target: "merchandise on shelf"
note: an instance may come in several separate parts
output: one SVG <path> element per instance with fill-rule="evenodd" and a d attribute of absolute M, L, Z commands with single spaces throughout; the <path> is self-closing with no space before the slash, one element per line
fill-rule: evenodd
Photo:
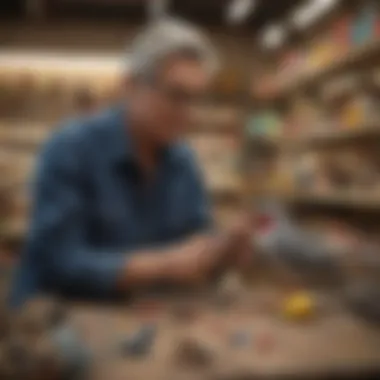
<path fill-rule="evenodd" d="M 42 70 L 39 69 L 31 70 L 27 68 L 0 68 L 0 93 L 8 93 L 6 100 L 1 97 L 1 113 L 3 117 L 21 117 L 41 119 L 54 123 L 57 120 L 68 115 L 75 113 L 77 107 L 74 107 L 76 94 L 80 90 L 86 89 L 93 97 L 93 101 L 98 105 L 105 105 L 117 99 L 120 91 L 117 87 L 117 75 L 113 73 L 101 75 L 88 72 L 84 73 L 69 72 L 50 69 Z"/>
<path fill-rule="evenodd" d="M 279 117 L 277 113 L 269 110 L 270 111 L 264 111 L 257 113 L 250 117 L 247 123 L 246 129 L 246 133 L 251 137 L 260 136 L 264 136 L 268 137 L 273 138 L 280 136 L 282 131 L 282 124 Z"/>
<path fill-rule="evenodd" d="M 356 147 L 334 150 L 298 153 L 287 155 L 279 155 L 275 161 L 266 166 L 262 163 L 252 166 L 252 181 L 259 181 L 261 188 L 265 188 L 272 192 L 283 194 L 291 193 L 296 194 L 306 194 L 336 197 L 340 194 L 358 197 L 362 194 L 376 197 L 380 188 L 380 158 L 375 146 L 371 149 L 364 147 L 360 148 Z M 267 168 L 267 174 L 263 175 L 260 169 Z"/>
<path fill-rule="evenodd" d="M 252 96 L 263 99 L 269 98 L 277 93 L 278 89 L 278 81 L 276 77 L 275 73 L 266 73 L 258 75 L 255 71 L 253 74 L 252 87 Z"/>
<path fill-rule="evenodd" d="M 294 161 L 294 185 L 297 190 L 303 191 L 310 190 L 314 190 L 318 189 L 319 192 L 321 186 L 320 173 L 318 158 L 315 154 L 307 154 Z"/>
<path fill-rule="evenodd" d="M 361 91 L 357 90 L 355 94 L 347 99 L 337 110 L 336 114 L 342 128 L 365 128 L 366 125 L 374 124 L 379 118 L 378 99 L 372 94 L 366 92 L 368 91 Z"/>
<path fill-rule="evenodd" d="M 282 58 L 278 60 L 277 70 L 273 73 L 266 73 L 273 79 L 265 78 L 263 83 L 256 84 L 255 88 L 263 89 L 265 90 L 258 93 L 265 95 L 272 93 L 274 87 L 273 83 L 277 83 L 277 88 L 286 87 L 304 76 L 313 75 L 313 74 L 348 55 L 352 50 L 356 49 L 362 45 L 380 38 L 380 3 L 373 1 L 362 5 L 356 13 L 345 13 L 339 17 L 336 21 L 332 22 L 324 33 L 295 46 L 283 54 Z"/>
<path fill-rule="evenodd" d="M 324 126 L 324 117 L 323 110 L 319 106 L 316 101 L 312 101 L 311 99 L 304 96 L 300 96 L 294 100 L 291 106 L 289 115 L 293 125 L 288 125 L 288 127 L 291 127 L 291 131 L 286 131 L 285 133 L 290 136 L 298 138 L 302 138 L 304 136 L 309 136 L 321 130 Z"/>
<path fill-rule="evenodd" d="M 293 50 L 288 52 L 287 52 L 279 62 L 278 72 L 276 80 L 280 83 L 280 87 L 285 86 L 289 83 L 293 81 L 297 76 L 302 75 L 302 71 L 304 70 L 304 57 L 297 48 Z"/>
<path fill-rule="evenodd" d="M 233 66 L 228 68 L 227 68 L 220 74 L 216 80 L 215 89 L 218 93 L 228 95 L 236 93 L 239 88 L 241 81 L 239 74 L 241 74 L 241 71 L 237 69 L 238 68 Z"/>
<path fill-rule="evenodd" d="M 336 57 L 336 47 L 334 43 L 334 39 L 332 39 L 328 31 L 325 35 L 319 38 L 313 43 L 311 48 L 310 55 L 306 63 L 306 70 L 312 73 L 326 66 L 333 61 Z"/>
<path fill-rule="evenodd" d="M 220 131 L 226 130 L 236 131 L 241 120 L 241 111 L 238 107 L 232 106 L 201 105 L 201 106 L 197 105 L 192 107 L 191 112 L 191 124 L 195 127 L 201 129 Z"/>
<path fill-rule="evenodd" d="M 235 136 L 217 135 L 208 135 L 198 134 L 200 135 L 190 137 L 189 142 L 200 160 L 202 160 L 202 164 L 207 165 L 212 165 L 227 166 L 234 162 L 235 157 L 239 154 L 239 144 L 238 140 Z"/>
<path fill-rule="evenodd" d="M 345 15 L 339 19 L 333 24 L 332 28 L 332 32 L 334 41 L 335 53 L 335 58 L 338 59 L 346 55 L 350 48 L 350 27 L 352 23 L 352 15 Z"/>
<path fill-rule="evenodd" d="M 379 7 L 378 3 L 372 2 L 366 4 L 359 10 L 358 14 L 354 17 L 351 30 L 351 37 L 352 45 L 356 46 L 364 44 L 380 36 L 380 16 Z"/>

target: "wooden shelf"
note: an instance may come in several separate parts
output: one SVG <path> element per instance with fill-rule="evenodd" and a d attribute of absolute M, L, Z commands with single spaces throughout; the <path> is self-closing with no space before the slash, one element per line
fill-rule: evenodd
<path fill-rule="evenodd" d="M 20 242 L 23 240 L 26 235 L 27 229 L 27 223 L 26 218 L 21 218 L 23 219 L 18 218 L 20 219 L 11 220 L 6 223 L 2 226 L 1 227 L 0 240 L 4 241 L 5 242 L 10 242 L 8 241 L 16 242 L 14 241 Z"/>
<path fill-rule="evenodd" d="M 361 127 L 346 129 L 342 129 L 333 131 L 317 133 L 299 138 L 271 138 L 258 136 L 251 139 L 251 145 L 267 146 L 274 149 L 285 148 L 305 149 L 306 148 L 320 148 L 355 142 L 359 140 L 377 139 L 380 138 L 380 123 L 374 123 L 368 124 Z"/>
<path fill-rule="evenodd" d="M 192 106 L 191 113 L 191 125 L 189 129 L 190 134 L 198 133 L 217 134 L 236 134 L 240 132 L 244 123 L 244 112 L 241 106 L 231 105 L 217 105 L 204 103 L 206 104 Z"/>
<path fill-rule="evenodd" d="M 380 40 L 375 40 L 353 50 L 346 55 L 329 64 L 326 65 L 312 72 L 307 73 L 298 77 L 285 84 L 272 96 L 263 99 L 261 100 L 266 103 L 284 99 L 290 96 L 300 90 L 309 88 L 337 74 L 341 74 L 358 66 L 361 66 L 380 56 Z"/>
<path fill-rule="evenodd" d="M 298 204 L 303 204 L 316 205 L 355 209 L 364 210 L 373 210 L 380 211 L 380 196 L 374 192 L 356 191 L 358 192 L 332 192 L 328 194 L 321 194 L 309 192 L 300 192 L 279 196 L 280 199 L 289 203 Z"/>
<path fill-rule="evenodd" d="M 8 149 L 0 154 L 0 164 L 2 167 L 2 176 L 13 183 L 14 182 L 21 182 L 19 181 L 26 178 L 31 174 L 34 169 L 36 161 L 36 155 L 32 154 L 23 151 L 22 153 Z"/>
<path fill-rule="evenodd" d="M 27 123 L 25 125 L 21 125 L 18 123 L 0 123 L 0 145 L 10 147 L 17 147 L 34 150 L 41 146 L 48 136 L 50 135 L 51 131 L 50 129 L 43 125 L 38 124 L 34 125 Z"/>
<path fill-rule="evenodd" d="M 241 185 L 237 184 L 223 184 L 217 183 L 219 184 L 208 184 L 207 189 L 210 195 L 212 201 L 217 203 L 221 202 L 238 201 L 242 198 L 243 193 L 243 189 Z"/>
<path fill-rule="evenodd" d="M 256 135 L 258 136 L 253 136 L 249 138 L 249 147 L 258 151 L 271 152 L 275 152 L 276 150 L 280 148 L 284 145 L 285 139 L 278 138 L 274 138 L 263 135 Z"/>
<path fill-rule="evenodd" d="M 374 139 L 380 138 L 380 123 L 374 123 L 372 124 L 364 125 L 361 127 L 342 130 L 338 130 L 330 132 L 318 134 L 304 138 L 300 138 L 295 144 L 301 147 L 322 147 L 335 145 L 344 143 L 357 142 L 358 140 L 369 139 L 376 138 Z"/>

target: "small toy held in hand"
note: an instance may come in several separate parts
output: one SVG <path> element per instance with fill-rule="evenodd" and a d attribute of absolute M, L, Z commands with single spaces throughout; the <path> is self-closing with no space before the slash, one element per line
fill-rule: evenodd
<path fill-rule="evenodd" d="M 317 275 L 323 274 L 324 282 L 328 278 L 334 281 L 338 280 L 338 273 L 335 260 L 330 247 L 326 243 L 318 234 L 311 233 L 293 221 L 287 210 L 275 202 L 268 202 L 257 207 L 257 226 L 253 242 L 256 254 L 262 254 L 262 258 L 272 264 L 279 263 L 297 273 L 309 282 Z"/>
<path fill-rule="evenodd" d="M 200 340 L 195 338 L 190 337 L 186 338 L 179 342 L 174 355 L 177 365 L 182 367 L 197 368 L 205 368 L 210 366 L 213 361 L 215 357 L 215 353 L 211 346 L 207 345 L 206 342 Z"/>

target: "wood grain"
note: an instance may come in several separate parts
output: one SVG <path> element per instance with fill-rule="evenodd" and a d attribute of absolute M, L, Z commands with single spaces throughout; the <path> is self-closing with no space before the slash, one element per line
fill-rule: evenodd
<path fill-rule="evenodd" d="M 124 359 L 115 355 L 100 355 L 115 345 L 118 339 L 138 328 L 143 322 L 140 315 L 131 307 L 102 307 L 90 305 L 75 305 L 72 310 L 72 317 L 74 322 L 82 332 L 88 344 L 92 347 L 98 358 L 94 364 L 92 379 L 101 380 L 109 378 L 116 379 L 195 379 L 256 379 L 289 378 L 323 378 L 332 374 L 349 375 L 355 372 L 374 370 L 380 371 L 380 330 L 364 324 L 338 307 L 323 311 L 315 320 L 305 324 L 292 324 L 283 320 L 273 311 L 274 307 L 263 308 L 263 298 L 257 293 L 247 293 L 238 306 L 230 310 L 219 311 L 214 308 L 212 302 L 199 302 L 199 315 L 192 323 L 182 324 L 172 319 L 170 312 L 170 300 L 162 301 L 162 311 L 152 318 L 158 327 L 158 335 L 150 356 L 142 359 Z M 191 371 L 176 366 L 173 358 L 181 338 L 190 336 L 203 340 L 215 347 L 215 360 L 211 368 Z M 241 348 L 231 347 L 229 340 L 230 335 L 237 330 L 243 330 L 250 334 L 252 341 L 247 347 Z M 269 337 L 273 340 L 272 348 L 262 351 L 260 342 Z M 280 294 L 268 296 L 273 304 Z"/>

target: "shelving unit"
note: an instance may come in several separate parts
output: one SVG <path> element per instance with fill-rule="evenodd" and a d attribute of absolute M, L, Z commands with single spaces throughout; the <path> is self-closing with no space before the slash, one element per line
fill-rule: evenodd
<path fill-rule="evenodd" d="M 277 70 L 264 77 L 263 85 L 256 81 L 252 89 L 251 117 L 246 126 L 247 155 L 252 161 L 263 160 L 247 176 L 252 197 L 273 196 L 292 208 L 299 216 L 306 212 L 310 220 L 321 218 L 325 221 L 337 221 L 352 234 L 352 220 L 360 231 L 365 231 L 370 227 L 372 232 L 377 231 L 371 238 L 377 241 L 379 230 L 375 221 L 380 209 L 380 120 L 377 110 L 380 97 L 379 67 L 380 59 L 380 4 L 371 0 L 358 2 L 355 7 L 341 7 L 338 13 L 322 28 L 316 29 L 316 34 L 305 33 L 305 40 L 283 49 L 283 56 L 295 51 L 300 53 L 285 68 L 280 55 L 278 59 Z M 267 152 L 260 158 L 259 150 Z M 350 220 L 344 218 L 347 212 L 350 216 Z M 380 251 L 380 245 L 375 243 L 376 248 Z M 267 83 L 271 84 L 266 90 Z M 358 216 L 356 221 L 353 215 Z M 334 43 L 336 52 L 334 56 Z"/>
<path fill-rule="evenodd" d="M 27 125 L 17 122 L 13 121 L 5 121 L 0 123 L 0 145 L 4 146 L 24 149 L 28 151 L 34 151 L 38 149 L 41 145 L 47 139 L 51 132 L 51 128 L 48 128 L 45 124 L 41 123 L 28 123 Z"/>
<path fill-rule="evenodd" d="M 380 210 L 380 195 L 373 192 L 367 192 L 365 191 L 352 193 L 341 191 L 340 192 L 321 194 L 310 192 L 302 192 L 280 196 L 283 201 L 295 204 L 310 204 L 343 208 L 365 210 L 379 212 Z"/>
<path fill-rule="evenodd" d="M 364 142 L 373 139 L 380 139 L 380 122 L 374 122 L 373 123 L 360 126 L 354 129 L 333 131 L 325 131 L 308 136 L 304 136 L 299 138 L 268 138 L 260 136 L 254 137 L 251 140 L 252 144 L 264 144 L 271 145 L 273 149 L 280 150 L 280 149 L 285 150 L 291 149 L 300 151 L 301 150 L 333 148 L 358 141 Z"/>
<path fill-rule="evenodd" d="M 292 97 L 294 93 L 314 86 L 333 77 L 338 74 L 341 75 L 350 70 L 364 66 L 374 60 L 380 58 L 380 40 L 371 41 L 355 49 L 344 56 L 336 58 L 336 60 L 308 73 L 303 74 L 287 83 L 282 83 L 279 87 L 276 93 L 271 96 L 263 98 L 258 97 L 256 101 L 274 102 L 286 99 L 288 97 Z"/>

